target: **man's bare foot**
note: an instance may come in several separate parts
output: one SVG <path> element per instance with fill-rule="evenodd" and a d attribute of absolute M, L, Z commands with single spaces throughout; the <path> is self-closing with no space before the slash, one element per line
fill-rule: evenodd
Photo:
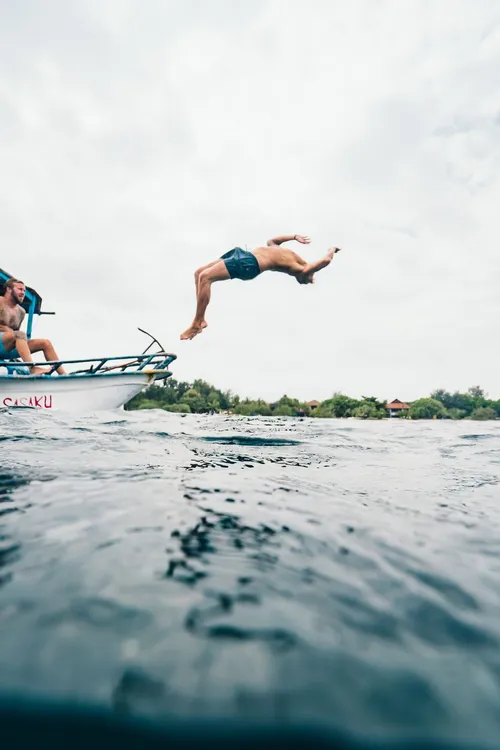
<path fill-rule="evenodd" d="M 205 319 L 201 324 L 201 328 L 204 329 L 209 326 Z"/>
<path fill-rule="evenodd" d="M 30 367 L 30 375 L 44 375 L 48 374 L 48 370 L 42 368 L 37 366 L 34 366 Z"/>
<path fill-rule="evenodd" d="M 193 325 L 183 333 L 181 334 L 180 339 L 183 340 L 190 340 L 203 331 L 203 325 L 197 326 Z"/>

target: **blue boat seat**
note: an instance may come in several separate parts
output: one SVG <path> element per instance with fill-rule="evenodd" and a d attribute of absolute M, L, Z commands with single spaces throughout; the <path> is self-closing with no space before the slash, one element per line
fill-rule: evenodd
<path fill-rule="evenodd" d="M 10 376 L 17 375 L 21 376 L 21 375 L 25 376 L 30 374 L 30 370 L 26 367 L 21 365 L 22 360 L 16 358 L 8 361 L 13 364 L 4 364 L 3 367 L 5 367 L 7 371 L 7 375 Z"/>

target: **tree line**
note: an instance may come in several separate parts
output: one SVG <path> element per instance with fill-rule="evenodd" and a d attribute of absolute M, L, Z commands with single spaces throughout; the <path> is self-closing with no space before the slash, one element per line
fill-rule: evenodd
<path fill-rule="evenodd" d="M 293 416 L 323 418 L 339 418 L 382 419 L 388 416 L 387 402 L 371 396 L 357 399 L 338 393 L 319 403 L 306 403 L 285 395 L 275 402 L 269 403 L 262 399 L 243 399 L 229 391 L 221 391 L 203 380 L 198 379 L 191 383 L 179 381 L 170 378 L 161 385 L 152 385 L 132 399 L 125 407 L 130 410 L 159 408 L 167 411 L 185 413 L 215 413 L 226 412 L 248 416 Z M 438 389 L 429 396 L 408 403 L 410 408 L 400 413 L 399 418 L 422 419 L 460 419 L 491 420 L 500 418 L 500 400 L 490 400 L 479 386 L 475 386 L 462 393 Z"/>

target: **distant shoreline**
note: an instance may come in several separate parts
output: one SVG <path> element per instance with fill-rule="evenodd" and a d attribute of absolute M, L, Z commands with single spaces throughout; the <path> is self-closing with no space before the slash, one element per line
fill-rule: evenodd
<path fill-rule="evenodd" d="M 491 400 L 479 386 L 470 387 L 465 393 L 456 392 L 452 393 L 442 389 L 436 390 L 428 396 L 407 402 L 396 399 L 386 402 L 370 396 L 356 399 L 340 393 L 334 393 L 331 398 L 321 401 L 304 402 L 284 394 L 277 402 L 267 402 L 262 399 L 244 399 L 230 391 L 223 391 L 198 378 L 191 383 L 178 381 L 170 377 L 163 386 L 152 385 L 132 399 L 126 406 L 126 410 L 162 409 L 166 411 L 180 413 L 204 413 L 240 416 L 331 418 L 350 418 L 370 420 L 387 419 L 434 420 L 438 419 L 494 421 L 500 419 L 500 400 Z"/>

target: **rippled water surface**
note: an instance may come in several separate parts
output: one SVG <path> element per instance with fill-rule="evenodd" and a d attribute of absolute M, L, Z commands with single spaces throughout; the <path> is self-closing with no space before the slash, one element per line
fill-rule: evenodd
<path fill-rule="evenodd" d="M 71 701 L 97 706 L 119 716 L 150 717 L 161 723 L 167 717 L 209 718 L 325 727 L 364 748 L 377 739 L 403 744 L 409 738 L 477 748 L 496 745 L 500 737 L 500 425 L 493 423 L 438 423 L 331 421 L 176 415 L 158 411 L 113 413 L 76 419 L 26 411 L 0 412 L 0 692 L 4 695 Z"/>

